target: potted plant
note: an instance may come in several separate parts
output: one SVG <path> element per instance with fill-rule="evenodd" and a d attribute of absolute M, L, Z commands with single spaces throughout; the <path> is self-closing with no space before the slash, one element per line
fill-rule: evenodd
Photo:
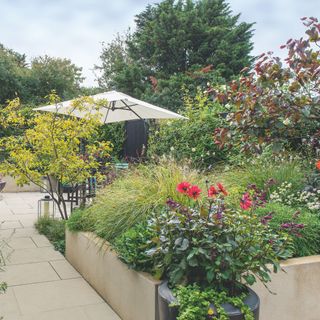
<path fill-rule="evenodd" d="M 159 288 L 159 308 L 160 320 L 172 320 L 229 319 L 238 320 L 242 319 L 251 320 L 259 318 L 259 298 L 249 287 L 258 279 L 264 283 L 270 282 L 270 275 L 271 271 L 277 272 L 280 268 L 279 259 L 285 259 L 291 256 L 290 244 L 291 240 L 290 234 L 280 231 L 276 233 L 269 228 L 268 223 L 272 216 L 268 215 L 261 219 L 254 214 L 255 207 L 265 202 L 265 194 L 253 186 L 249 191 L 244 194 L 241 200 L 239 209 L 235 209 L 227 205 L 225 199 L 228 193 L 222 184 L 215 186 L 207 184 L 205 195 L 199 187 L 183 181 L 177 187 L 177 191 L 187 197 L 187 206 L 169 199 L 167 203 L 167 208 L 160 213 L 154 215 L 148 222 L 148 228 L 156 235 L 151 239 L 155 246 L 147 252 L 158 262 L 157 266 L 168 279 Z"/>

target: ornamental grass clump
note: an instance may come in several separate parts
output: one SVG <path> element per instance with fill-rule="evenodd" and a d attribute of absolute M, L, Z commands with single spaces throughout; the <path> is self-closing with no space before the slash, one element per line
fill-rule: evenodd
<path fill-rule="evenodd" d="M 81 230 L 94 232 L 101 237 L 111 242 L 124 233 L 139 222 L 145 221 L 153 211 L 164 206 L 166 199 L 175 192 L 176 185 L 183 179 L 193 179 L 197 181 L 197 172 L 186 167 L 182 167 L 171 161 L 163 161 L 157 165 L 150 164 L 146 166 L 142 164 L 134 167 L 117 179 L 110 185 L 101 190 L 94 202 L 93 205 L 82 211 L 77 212 L 71 216 L 68 222 L 68 229 L 75 231 Z M 176 194 L 175 200 L 185 201 L 180 194 Z"/>

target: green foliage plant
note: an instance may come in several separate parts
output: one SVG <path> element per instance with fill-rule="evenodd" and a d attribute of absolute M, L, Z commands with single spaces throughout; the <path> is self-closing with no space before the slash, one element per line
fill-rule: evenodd
<path fill-rule="evenodd" d="M 221 107 L 218 103 L 214 103 L 209 99 L 208 95 L 199 90 L 195 98 L 193 98 L 187 93 L 184 99 L 184 115 L 189 119 L 184 121 L 163 121 L 157 126 L 151 126 L 151 134 L 149 139 L 148 152 L 150 157 L 159 156 L 157 157 L 166 156 L 171 157 L 178 161 L 184 162 L 188 161 L 193 167 L 201 169 L 208 169 L 220 162 L 226 160 L 226 150 L 221 150 L 214 142 L 212 136 L 213 131 L 224 122 L 220 115 L 222 111 Z"/>
<path fill-rule="evenodd" d="M 63 254 L 65 253 L 65 220 L 55 219 L 47 217 L 40 217 L 36 223 L 35 222 L 35 227 L 38 231 L 40 234 L 45 235 L 48 239 L 53 245 L 55 249 Z"/>
<path fill-rule="evenodd" d="M 269 196 L 272 202 L 280 203 L 295 207 L 306 208 L 312 211 L 316 214 L 318 214 L 320 209 L 320 193 L 318 188 L 307 187 L 296 192 L 293 191 L 291 183 L 284 182 Z"/>
<path fill-rule="evenodd" d="M 55 112 L 40 112 L 28 119 L 20 110 L 20 103 L 19 98 L 9 102 L 6 108 L 0 110 L 0 126 L 6 128 L 28 127 L 21 135 L 0 137 L 0 148 L 6 155 L 5 160 L 0 163 L 0 172 L 15 177 L 18 184 L 22 185 L 32 182 L 45 190 L 50 195 L 57 206 L 62 219 L 68 219 L 67 205 L 63 194 L 63 190 L 59 187 L 59 183 L 70 185 L 74 191 L 78 184 L 82 184 L 88 178 L 94 176 L 100 180 L 99 170 L 102 158 L 106 164 L 111 150 L 110 142 L 100 142 L 95 139 L 100 124 L 99 115 L 100 102 L 94 102 L 92 98 L 85 97 L 74 100 L 68 116 L 62 116 L 58 111 L 59 97 L 53 92 L 49 97 L 51 104 L 56 104 L 57 108 Z M 84 113 L 83 118 L 78 118 L 71 116 L 73 111 L 80 111 Z M 87 142 L 85 154 L 80 151 L 81 140 Z M 42 178 L 47 177 L 50 186 L 44 186 Z M 91 112 L 92 108 L 95 112 Z"/>
<path fill-rule="evenodd" d="M 252 312 L 248 306 L 243 301 L 247 295 L 244 293 L 236 297 L 230 297 L 225 291 L 219 292 L 211 288 L 203 289 L 196 284 L 185 286 L 178 286 L 174 291 L 177 301 L 171 306 L 177 306 L 179 310 L 179 314 L 176 320 L 201 320 L 205 319 L 220 320 L 228 320 L 229 316 L 228 315 L 222 306 L 222 304 L 228 303 L 238 308 L 244 316 L 244 320 L 254 320 Z"/>
<path fill-rule="evenodd" d="M 217 173 L 217 174 L 226 184 L 231 192 L 231 197 L 234 196 L 238 197 L 246 188 L 250 184 L 255 184 L 260 189 L 264 189 L 265 185 L 272 179 L 273 183 L 267 191 L 269 196 L 274 191 L 283 183 L 290 183 L 293 192 L 299 191 L 305 183 L 306 175 L 309 171 L 302 159 L 296 158 L 291 159 L 287 157 L 276 158 L 269 154 L 264 154 L 261 156 L 253 158 L 240 166 L 234 166 L 223 172 Z"/>
<path fill-rule="evenodd" d="M 280 229 L 282 225 L 291 221 L 292 221 L 292 217 L 296 215 L 295 222 L 305 226 L 299 232 L 299 236 L 293 237 L 293 256 L 300 257 L 319 254 L 320 252 L 320 221 L 317 215 L 305 209 L 296 208 L 280 203 L 275 203 L 269 202 L 263 207 L 257 208 L 256 213 L 260 218 L 262 218 L 267 215 L 271 214 L 272 217 L 268 223 L 270 228 L 274 230 L 275 234 Z"/>
<path fill-rule="evenodd" d="M 123 122 L 119 122 L 121 123 L 110 123 L 106 125 L 101 125 L 103 126 L 99 127 L 99 131 L 97 135 L 97 139 L 100 141 L 110 141 L 110 142 L 112 146 L 112 150 L 111 157 L 112 157 L 114 161 L 118 161 L 123 158 L 123 147 L 126 139 L 125 126 Z"/>
<path fill-rule="evenodd" d="M 219 290 L 227 290 L 232 296 L 236 293 L 240 282 L 251 285 L 258 279 L 265 283 L 270 281 L 270 268 L 268 264 L 273 265 L 275 271 L 279 270 L 278 258 L 288 258 L 291 254 L 291 239 L 289 235 L 280 232 L 276 234 L 253 213 L 242 210 L 237 210 L 225 207 L 224 198 L 228 193 L 220 183 L 217 187 L 211 186 L 208 190 L 208 196 L 200 197 L 201 190 L 196 186 L 191 186 L 188 182 L 183 182 L 177 188 L 183 193 L 183 183 L 189 195 L 185 195 L 189 200 L 188 205 L 183 205 L 170 199 L 167 202 L 168 208 L 152 216 L 148 221 L 148 225 L 158 236 L 151 239 L 155 244 L 153 250 L 148 251 L 157 258 L 158 253 L 161 257 L 159 267 L 168 278 L 171 285 L 197 283 L 204 287 L 213 286 Z"/>
<path fill-rule="evenodd" d="M 118 257 L 123 261 L 131 268 L 135 270 L 147 272 L 153 275 L 154 277 L 158 278 L 156 267 L 156 263 L 153 258 L 147 253 L 154 245 L 151 239 L 157 235 L 149 228 L 145 222 L 143 223 L 139 223 L 120 236 L 116 238 L 116 240 L 113 247 L 118 254 Z"/>
<path fill-rule="evenodd" d="M 258 205 L 265 198 L 261 192 L 254 198 L 255 204 L 248 197 L 241 200 L 239 210 L 227 205 L 224 198 L 228 197 L 228 192 L 220 182 L 215 186 L 208 183 L 204 192 L 197 186 L 184 181 L 177 185 L 176 189 L 184 201 L 178 202 L 172 199 L 167 200 L 166 207 L 155 211 L 143 224 L 139 224 L 117 239 L 115 247 L 122 260 L 134 268 L 145 271 L 151 272 L 161 278 L 167 278 L 177 297 L 176 305 L 179 309 L 178 319 L 184 320 L 217 319 L 228 319 L 221 304 L 228 302 L 240 309 L 244 315 L 246 319 L 253 319 L 252 313 L 243 302 L 247 295 L 246 285 L 253 285 L 258 278 L 264 285 L 270 281 L 270 272 L 279 272 L 280 268 L 279 260 L 291 257 L 293 248 L 292 241 L 292 234 L 284 231 L 280 228 L 276 230 L 262 220 L 255 212 Z"/>

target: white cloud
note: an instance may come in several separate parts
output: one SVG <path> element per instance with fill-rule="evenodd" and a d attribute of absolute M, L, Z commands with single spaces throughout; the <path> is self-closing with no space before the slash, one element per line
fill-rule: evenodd
<path fill-rule="evenodd" d="M 145 0 L 118 0 L 112 1 L 96 0 L 0 0 L 0 42 L 6 46 L 22 53 L 26 53 L 29 58 L 45 54 L 69 58 L 76 64 L 83 67 L 83 73 L 87 78 L 85 85 L 94 85 L 94 76 L 92 72 L 93 65 L 98 63 L 101 49 L 101 43 L 110 41 L 117 32 L 124 32 L 129 26 L 133 27 L 134 15 L 142 11 L 149 2 L 156 2 Z M 251 0 L 230 0 L 230 5 L 235 14 L 241 12 L 241 20 L 248 22 L 256 22 L 254 27 L 256 31 L 253 39 L 255 44 L 254 55 L 262 52 L 271 50 L 277 53 L 279 46 L 291 37 L 300 37 L 303 33 L 303 28 L 299 21 L 302 16 L 311 16 L 320 11 L 320 5 L 318 0 L 303 1 L 299 0 L 271 0 L 267 1 Z"/>
<path fill-rule="evenodd" d="M 254 54 L 257 55 L 267 51 L 271 51 L 280 56 L 284 56 L 284 52 L 278 48 L 290 38 L 299 38 L 304 35 L 304 28 L 300 20 L 301 17 L 306 16 L 313 16 L 319 12 L 320 12 L 320 4 L 318 0 L 310 0 L 306 1 L 296 0 L 271 0 L 267 1 L 255 0 L 230 0 L 231 9 L 236 13 L 241 12 L 241 20 L 248 22 L 255 22 L 254 28 L 255 32 L 253 37 L 254 47 Z"/>

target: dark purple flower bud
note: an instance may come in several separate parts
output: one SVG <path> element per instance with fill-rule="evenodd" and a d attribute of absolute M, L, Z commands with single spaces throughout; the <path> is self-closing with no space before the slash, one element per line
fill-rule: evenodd
<path fill-rule="evenodd" d="M 298 236 L 296 237 L 301 237 L 302 235 L 297 231 L 302 229 L 306 226 L 305 225 L 301 223 L 299 224 L 292 222 L 287 222 L 289 223 L 285 223 L 281 224 L 280 228 L 285 230 L 293 235 Z"/>
<path fill-rule="evenodd" d="M 258 190 L 256 185 L 254 184 L 249 184 L 247 188 L 249 190 L 257 191 Z"/>
<path fill-rule="evenodd" d="M 166 202 L 167 206 L 171 209 L 176 209 L 180 207 L 180 204 L 171 199 L 168 199 Z"/>
<path fill-rule="evenodd" d="M 296 211 L 293 216 L 293 219 L 299 218 L 297 217 L 302 213 L 300 211 Z"/>
<path fill-rule="evenodd" d="M 272 213 L 268 213 L 268 214 L 263 217 L 262 216 L 261 223 L 265 225 L 273 218 Z"/>
<path fill-rule="evenodd" d="M 265 186 L 268 188 L 269 188 L 277 183 L 275 179 L 271 178 L 266 182 Z"/>
<path fill-rule="evenodd" d="M 214 261 L 215 260 L 217 256 L 217 252 L 216 249 L 212 249 L 211 252 L 211 261 Z"/>
<path fill-rule="evenodd" d="M 265 202 L 267 198 L 267 193 L 266 192 L 262 192 L 260 198 L 260 200 Z"/>
<path fill-rule="evenodd" d="M 215 216 L 215 217 L 217 220 L 221 220 L 222 218 L 222 212 L 217 212 Z"/>

